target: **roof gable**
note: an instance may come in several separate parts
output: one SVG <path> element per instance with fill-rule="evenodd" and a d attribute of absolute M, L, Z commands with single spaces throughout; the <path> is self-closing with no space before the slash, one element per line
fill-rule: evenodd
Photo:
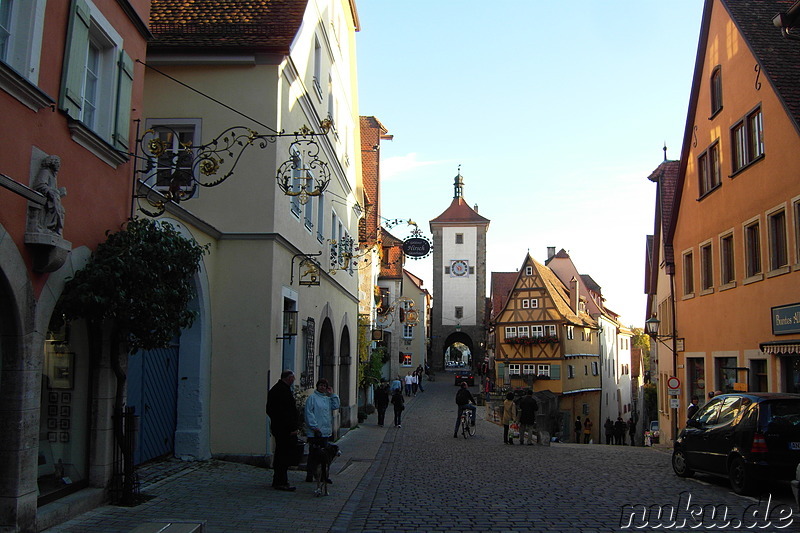
<path fill-rule="evenodd" d="M 467 224 L 488 225 L 490 220 L 478 214 L 474 209 L 470 207 L 462 197 L 458 197 L 453 199 L 449 207 L 437 217 L 430 221 L 430 225 L 437 224 L 458 223 Z"/>

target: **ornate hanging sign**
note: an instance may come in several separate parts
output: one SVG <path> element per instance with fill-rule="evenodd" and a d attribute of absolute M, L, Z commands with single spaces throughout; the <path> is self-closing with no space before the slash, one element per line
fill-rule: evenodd
<path fill-rule="evenodd" d="M 420 236 L 411 237 L 403 241 L 402 249 L 404 254 L 408 257 L 414 259 L 420 259 L 429 256 L 432 250 L 432 246 L 430 242 L 427 238 Z"/>

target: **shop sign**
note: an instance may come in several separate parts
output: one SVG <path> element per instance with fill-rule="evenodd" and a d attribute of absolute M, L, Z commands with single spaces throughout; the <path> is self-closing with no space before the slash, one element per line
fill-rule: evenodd
<path fill-rule="evenodd" d="M 774 335 L 793 334 L 800 333 L 800 303 L 774 307 L 771 308 L 772 331 Z"/>
<path fill-rule="evenodd" d="M 421 237 L 412 237 L 405 240 L 402 247 L 404 254 L 408 257 L 415 259 L 420 259 L 428 256 L 431 252 L 431 244 L 428 239 Z"/>

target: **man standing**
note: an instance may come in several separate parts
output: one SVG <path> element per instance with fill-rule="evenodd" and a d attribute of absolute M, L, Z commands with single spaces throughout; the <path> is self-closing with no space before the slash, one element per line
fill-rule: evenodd
<path fill-rule="evenodd" d="M 687 409 L 687 420 L 692 418 L 699 409 L 698 403 L 699 399 L 697 395 L 692 395 L 691 402 Z"/>
<path fill-rule="evenodd" d="M 538 409 L 538 405 L 536 401 L 533 397 L 533 391 L 528 389 L 525 396 L 519 401 L 520 419 L 520 446 L 524 443 L 525 434 L 527 431 L 528 434 L 527 445 L 533 445 L 533 436 L 536 419 L 536 413 Z"/>
<path fill-rule="evenodd" d="M 477 408 L 476 407 L 474 398 L 469 390 L 468 390 L 466 382 L 462 382 L 456 396 L 456 402 L 458 407 L 455 427 L 454 432 L 454 438 L 458 438 L 458 432 L 462 413 L 464 409 L 470 409 L 472 412 L 471 425 L 475 425 Z"/>
<path fill-rule="evenodd" d="M 334 394 L 327 380 L 323 378 L 317 381 L 315 392 L 307 397 L 305 408 L 305 418 L 308 438 L 323 448 L 333 434 L 333 411 L 340 408 L 340 400 L 338 395 Z M 306 481 L 313 481 L 313 476 L 318 462 L 314 454 L 309 454 L 307 465 L 307 474 Z M 327 483 L 333 483 L 328 478 Z"/>
<path fill-rule="evenodd" d="M 288 491 L 297 490 L 294 486 L 289 485 L 288 478 L 288 469 L 291 455 L 297 443 L 298 423 L 298 416 L 297 409 L 291 388 L 296 378 L 291 370 L 286 370 L 281 373 L 280 378 L 268 393 L 266 412 L 270 419 L 270 428 L 275 441 L 275 452 L 273 458 L 273 478 L 272 487 L 277 490 Z"/>
<path fill-rule="evenodd" d="M 381 378 L 381 381 L 374 394 L 374 400 L 378 415 L 378 426 L 383 427 L 384 425 L 386 411 L 389 404 L 389 388 L 385 378 Z"/>

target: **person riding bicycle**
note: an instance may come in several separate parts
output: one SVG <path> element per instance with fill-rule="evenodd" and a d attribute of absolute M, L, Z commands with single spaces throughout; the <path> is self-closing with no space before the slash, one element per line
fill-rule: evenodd
<path fill-rule="evenodd" d="M 471 425 L 475 426 L 477 407 L 476 409 L 475 400 L 470 391 L 468 390 L 466 382 L 462 382 L 456 396 L 456 403 L 458 406 L 458 411 L 454 433 L 454 438 L 458 438 L 458 431 L 461 420 L 461 415 L 466 408 L 472 410 Z"/>

